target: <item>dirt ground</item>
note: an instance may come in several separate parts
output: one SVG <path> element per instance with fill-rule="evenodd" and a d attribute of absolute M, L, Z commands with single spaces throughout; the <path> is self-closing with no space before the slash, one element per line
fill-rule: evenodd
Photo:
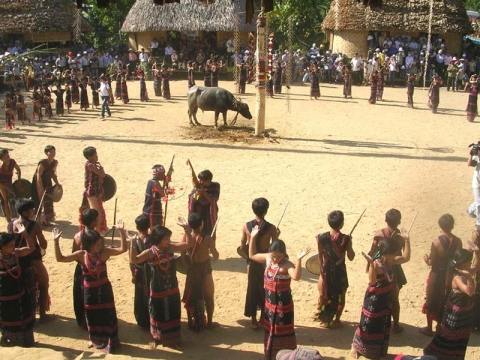
<path fill-rule="evenodd" d="M 323 85 L 321 100 L 309 100 L 309 86 L 292 86 L 289 95 L 283 94 L 267 100 L 266 127 L 271 138 L 252 138 L 254 121 L 239 118 L 236 129 L 213 129 L 213 113 L 199 113 L 198 120 L 206 126 L 195 130 L 189 127 L 186 98 L 187 81 L 171 82 L 172 99 L 168 101 L 153 96 L 153 82 L 146 83 L 152 100 L 140 103 L 138 82 L 129 82 L 131 102 L 126 105 L 116 103 L 112 108 L 113 116 L 101 122 L 99 110 L 79 111 L 77 104 L 72 115 L 8 131 L 0 130 L 0 147 L 11 149 L 11 156 L 20 164 L 24 177 L 30 180 L 46 145 L 53 144 L 57 148 L 58 176 L 64 187 L 64 198 L 56 205 L 57 225 L 65 233 L 61 245 L 63 252 L 70 252 L 73 234 L 78 230 L 78 210 L 83 189 L 83 147 L 95 146 L 104 169 L 117 181 L 118 217 L 124 220 L 128 229 L 134 230 L 134 218 L 141 213 L 145 188 L 153 164 L 160 163 L 167 167 L 175 154 L 174 173 L 175 198 L 168 205 L 167 226 L 173 230 L 173 240 L 181 238 L 182 229 L 175 224 L 176 216 L 187 216 L 187 196 L 192 186 L 186 160 L 190 159 L 196 171 L 210 169 L 221 186 L 217 243 L 221 258 L 213 264 L 216 306 L 214 318 L 221 326 L 213 330 L 195 334 L 187 329 L 185 313 L 182 318 L 183 352 L 164 348 L 148 349 L 149 334 L 135 325 L 133 313 L 133 292 L 127 254 L 111 259 L 108 264 L 109 276 L 113 285 L 119 322 L 119 335 L 123 345 L 119 355 L 107 355 L 107 359 L 221 359 L 238 360 L 263 359 L 263 332 L 249 329 L 249 319 L 243 316 L 247 280 L 245 261 L 236 254 L 242 225 L 252 219 L 251 202 L 255 197 L 266 197 L 270 202 L 269 220 L 276 225 L 286 203 L 290 203 L 281 225 L 282 236 L 292 257 L 305 246 L 315 247 L 314 235 L 328 230 L 327 213 L 340 208 L 346 214 L 345 231 L 349 232 L 364 208 L 367 212 L 354 233 L 355 260 L 347 264 L 350 282 L 343 319 L 345 327 L 333 330 L 320 329 L 313 320 L 317 299 L 317 278 L 304 269 L 301 281 L 292 284 L 298 345 L 317 348 L 326 359 L 347 359 L 368 279 L 361 251 L 369 251 L 374 231 L 384 226 L 384 213 L 393 206 L 402 212 L 403 224 L 407 229 L 417 212 L 418 217 L 411 233 L 413 257 L 404 267 L 408 283 L 401 292 L 401 322 L 405 332 L 391 336 L 389 353 L 419 355 L 430 339 L 417 331 L 426 321 L 421 309 L 424 299 L 426 278 L 429 270 L 421 259 L 438 233 L 437 219 L 444 213 L 451 213 L 456 219 L 455 233 L 466 243 L 475 224 L 465 211 L 473 197 L 471 187 L 472 169 L 467 167 L 468 144 L 478 141 L 479 120 L 475 123 L 467 123 L 465 110 L 468 98 L 466 93 L 448 93 L 442 88 L 438 114 L 432 114 L 426 105 L 428 92 L 417 87 L 414 98 L 416 109 L 407 109 L 405 88 L 385 88 L 384 102 L 368 105 L 369 87 L 353 87 L 353 99 L 343 99 L 341 86 Z M 0 351 L 6 358 L 77 359 L 103 358 L 104 354 L 86 349 L 88 334 L 76 326 L 72 302 L 72 284 L 74 265 L 55 262 L 51 235 L 45 230 L 50 246 L 44 259 L 50 275 L 53 321 L 35 326 L 36 347 L 32 349 L 8 348 Z M 466 359 L 480 358 L 480 335 L 472 333 Z M 255 87 L 249 84 L 242 100 L 248 103 L 253 115 L 255 107 Z M 113 199 L 105 204 L 108 220 L 112 224 L 114 203 Z M 179 273 L 180 288 L 182 293 L 186 277 Z M 222 82 L 220 86 L 233 90 L 235 84 Z M 5 229 L 7 223 L 1 218 L 0 229 Z"/>

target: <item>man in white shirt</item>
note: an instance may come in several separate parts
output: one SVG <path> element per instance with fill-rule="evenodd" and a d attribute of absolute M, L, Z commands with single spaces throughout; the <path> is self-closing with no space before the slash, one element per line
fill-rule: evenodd
<path fill-rule="evenodd" d="M 172 53 L 173 55 L 173 50 L 174 50 L 168 42 L 166 49 L 165 47 L 165 62 L 166 64 L 171 66 L 172 63 L 171 58 Z"/>
<path fill-rule="evenodd" d="M 439 50 L 436 56 L 436 65 L 435 63 L 436 68 L 435 72 L 443 79 L 444 71 L 445 73 L 444 67 L 445 55 L 443 54 L 443 50 Z"/>
<path fill-rule="evenodd" d="M 408 75 L 409 74 L 413 72 L 414 58 L 415 57 L 411 54 L 413 53 L 409 51 L 407 56 L 405 60 L 406 71 Z"/>
<path fill-rule="evenodd" d="M 113 62 L 115 66 L 115 68 L 118 68 L 120 66 L 122 69 L 123 67 L 123 63 L 120 59 L 118 55 L 116 55 L 114 60 Z"/>
<path fill-rule="evenodd" d="M 391 56 L 388 61 L 389 73 L 389 86 L 394 87 L 397 73 L 397 65 L 396 58 L 395 56 Z"/>
<path fill-rule="evenodd" d="M 61 71 L 65 70 L 67 65 L 67 60 L 64 55 L 63 53 L 60 53 L 58 58 L 55 60 L 55 64 L 57 68 Z"/>
<path fill-rule="evenodd" d="M 69 67 L 69 69 L 72 70 L 77 67 L 77 59 L 73 54 L 68 58 L 68 62 L 67 60 Z"/>
<path fill-rule="evenodd" d="M 146 53 L 144 48 L 141 48 L 141 51 L 139 55 L 139 59 L 140 63 L 147 62 L 148 60 L 148 54 Z"/>
<path fill-rule="evenodd" d="M 473 173 L 472 186 L 474 197 L 474 201 L 467 210 L 468 214 L 473 218 L 476 218 L 476 226 L 478 230 L 480 227 L 480 160 L 477 149 L 473 148 L 470 152 L 468 161 L 467 165 L 475 168 Z M 479 146 L 476 143 L 475 146 Z"/>
<path fill-rule="evenodd" d="M 104 76 L 102 75 L 100 78 L 100 86 L 98 90 L 97 90 L 102 99 L 102 103 L 101 116 L 102 120 L 104 119 L 105 115 L 105 110 L 107 110 L 108 116 L 109 117 L 111 116 L 111 112 L 108 104 L 109 96 L 109 85 Z"/>
<path fill-rule="evenodd" d="M 355 53 L 354 56 L 351 61 L 352 71 L 353 84 L 356 85 L 360 85 L 360 78 L 361 78 L 360 74 L 362 69 L 361 65 L 361 61 L 359 57 L 358 58 L 358 53 Z"/>
<path fill-rule="evenodd" d="M 157 54 L 157 52 L 159 44 L 156 38 L 153 38 L 152 43 L 151 41 L 151 45 L 150 47 L 152 56 L 156 56 Z"/>

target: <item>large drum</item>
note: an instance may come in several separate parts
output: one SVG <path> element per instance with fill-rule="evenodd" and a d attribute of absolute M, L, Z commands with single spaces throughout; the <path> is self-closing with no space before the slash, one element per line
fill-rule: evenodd
<path fill-rule="evenodd" d="M 13 183 L 13 187 L 15 195 L 18 198 L 30 198 L 32 194 L 31 192 L 31 188 L 32 186 L 31 182 L 25 179 L 18 179 Z"/>
<path fill-rule="evenodd" d="M 107 201 L 111 199 L 115 196 L 117 190 L 117 186 L 115 181 L 113 177 L 107 174 L 106 174 L 103 180 L 104 188 L 104 201 Z"/>

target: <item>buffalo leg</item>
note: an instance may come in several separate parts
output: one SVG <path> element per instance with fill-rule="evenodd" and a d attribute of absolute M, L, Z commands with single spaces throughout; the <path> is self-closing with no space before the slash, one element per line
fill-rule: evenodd
<path fill-rule="evenodd" d="M 215 111 L 215 128 L 219 127 L 218 126 L 219 111 L 218 113 L 218 111 Z"/>
<path fill-rule="evenodd" d="M 190 125 L 195 126 L 195 124 L 192 120 L 192 113 L 189 109 L 188 112 Z"/>
<path fill-rule="evenodd" d="M 227 126 L 226 117 L 227 111 L 223 112 L 222 113 L 223 118 L 224 126 Z"/>

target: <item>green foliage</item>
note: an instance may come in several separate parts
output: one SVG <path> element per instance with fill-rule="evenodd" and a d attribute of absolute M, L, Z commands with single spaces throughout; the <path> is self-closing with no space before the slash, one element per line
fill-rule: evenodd
<path fill-rule="evenodd" d="M 321 24 L 330 7 L 331 0 L 283 0 L 275 2 L 274 11 L 268 14 L 269 29 L 275 32 L 275 37 L 277 42 L 285 46 L 288 42 L 289 35 L 292 36 L 292 45 L 295 49 L 299 47 L 304 49 L 306 46 L 310 47 L 312 43 L 322 43 L 324 39 L 324 35 L 321 29 Z M 289 17 L 292 17 L 293 27 L 293 33 L 289 34 Z"/>
<path fill-rule="evenodd" d="M 85 34 L 85 39 L 93 44 L 95 48 L 104 49 L 115 48 L 122 43 L 126 43 L 126 35 L 120 33 L 121 27 L 128 13 L 135 2 L 135 0 L 117 0 L 116 3 L 112 3 L 106 8 L 98 8 L 97 4 L 97 0 L 88 0 L 88 7 L 85 15 L 88 21 L 92 24 L 94 31 L 92 34 Z"/>
<path fill-rule="evenodd" d="M 468 10 L 480 11 L 480 0 L 464 0 L 465 8 Z"/>

